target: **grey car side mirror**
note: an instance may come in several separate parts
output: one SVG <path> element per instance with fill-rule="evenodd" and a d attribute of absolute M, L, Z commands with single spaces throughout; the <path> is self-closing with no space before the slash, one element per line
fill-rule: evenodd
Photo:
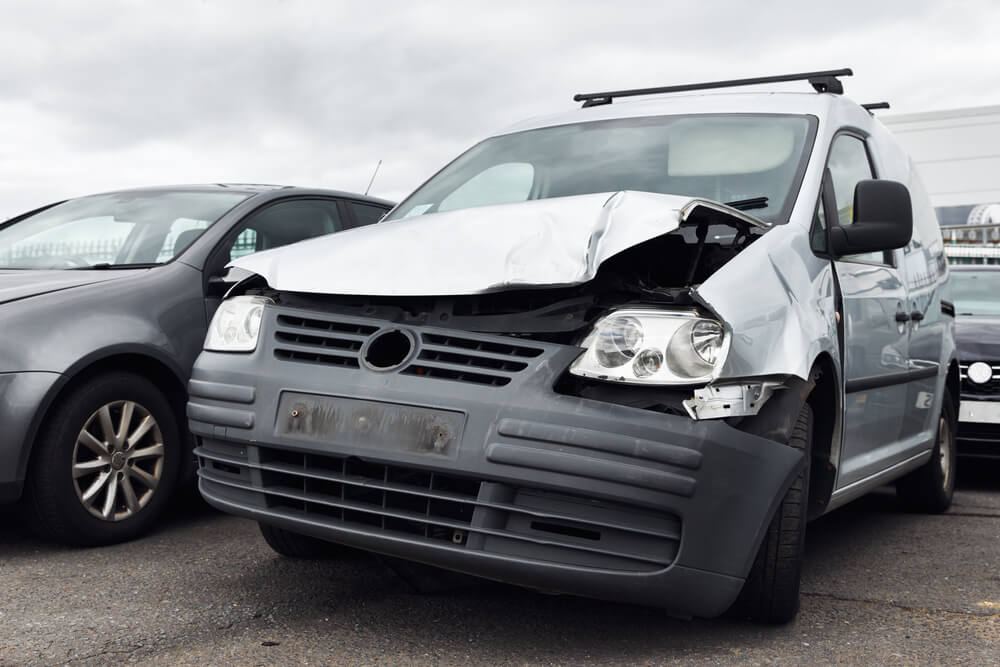
<path fill-rule="evenodd" d="M 836 256 L 896 249 L 907 245 L 912 237 L 912 206 L 909 192 L 906 186 L 899 182 L 884 180 L 862 180 L 856 184 L 853 208 L 853 223 L 848 226 L 835 226 L 830 229 L 831 250 Z"/>

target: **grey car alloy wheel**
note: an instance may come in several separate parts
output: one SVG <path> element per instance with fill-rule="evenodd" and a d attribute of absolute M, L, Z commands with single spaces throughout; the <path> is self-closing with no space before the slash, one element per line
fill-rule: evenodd
<path fill-rule="evenodd" d="M 148 409 L 133 401 L 121 400 L 104 404 L 90 416 L 77 436 L 72 459 L 74 485 L 77 497 L 90 514 L 105 521 L 120 521 L 132 517 L 150 502 L 162 477 L 164 468 L 164 450 L 163 437 L 158 423 Z"/>

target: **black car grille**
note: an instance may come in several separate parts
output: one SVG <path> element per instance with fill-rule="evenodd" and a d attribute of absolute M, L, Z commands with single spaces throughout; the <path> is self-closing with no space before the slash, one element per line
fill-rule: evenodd
<path fill-rule="evenodd" d="M 399 371 L 403 374 L 451 380 L 489 386 L 503 386 L 510 383 L 514 375 L 526 369 L 530 360 L 543 354 L 544 350 L 539 347 L 504 341 L 497 341 L 496 337 L 478 338 L 471 334 L 459 335 L 447 335 L 423 332 L 419 336 L 419 349 L 416 358 Z M 352 322 L 345 320 L 293 316 L 278 314 L 274 342 L 274 356 L 284 360 L 356 368 L 361 366 L 360 354 L 365 343 L 380 327 Z"/>
<path fill-rule="evenodd" d="M 961 392 L 964 395 L 979 396 L 1000 396 L 1000 364 L 993 362 L 985 362 L 991 365 L 993 372 L 993 376 L 986 384 L 978 384 L 971 381 L 967 378 L 967 371 L 970 363 L 960 363 L 960 370 Z"/>
<path fill-rule="evenodd" d="M 674 561 L 680 540 L 681 522 L 675 515 L 632 506 L 396 465 L 265 447 L 247 447 L 258 451 L 256 459 L 203 447 L 197 450 L 202 480 L 262 498 L 269 509 L 283 515 L 375 534 L 403 536 L 456 549 L 490 551 L 529 559 L 627 571 L 653 571 L 664 568 Z"/>

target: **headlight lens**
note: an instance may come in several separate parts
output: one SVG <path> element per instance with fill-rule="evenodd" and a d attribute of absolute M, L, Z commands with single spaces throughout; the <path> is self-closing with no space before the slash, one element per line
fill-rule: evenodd
<path fill-rule="evenodd" d="M 614 368 L 625 364 L 635 357 L 643 338 L 643 330 L 639 321 L 631 317 L 614 317 L 608 321 L 606 325 L 598 331 L 597 339 L 595 343 L 595 355 L 602 366 L 609 368 Z"/>
<path fill-rule="evenodd" d="M 250 352 L 256 349 L 264 307 L 273 301 L 265 297 L 251 296 L 238 296 L 222 302 L 215 314 L 209 327 L 204 346 L 204 350 L 226 352 Z"/>
<path fill-rule="evenodd" d="M 637 384 L 692 384 L 709 380 L 724 361 L 729 340 L 722 325 L 717 321 L 701 317 L 694 313 L 650 310 L 619 310 L 599 321 L 582 345 L 587 349 L 570 367 L 571 374 L 604 380 Z"/>

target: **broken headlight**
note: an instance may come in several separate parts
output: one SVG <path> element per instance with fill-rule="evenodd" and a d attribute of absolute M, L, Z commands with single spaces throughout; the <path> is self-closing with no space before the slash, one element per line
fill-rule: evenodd
<path fill-rule="evenodd" d="M 612 313 L 598 321 L 582 345 L 587 350 L 570 366 L 570 372 L 575 375 L 610 381 L 638 384 L 692 384 L 710 380 L 723 362 L 728 348 L 729 339 L 722 325 L 715 320 L 702 317 L 694 313 L 623 309 Z"/>
<path fill-rule="evenodd" d="M 274 301 L 265 297 L 251 296 L 237 296 L 222 302 L 214 315 L 209 327 L 204 344 L 204 350 L 226 352 L 251 352 L 256 349 L 264 306 Z"/>

